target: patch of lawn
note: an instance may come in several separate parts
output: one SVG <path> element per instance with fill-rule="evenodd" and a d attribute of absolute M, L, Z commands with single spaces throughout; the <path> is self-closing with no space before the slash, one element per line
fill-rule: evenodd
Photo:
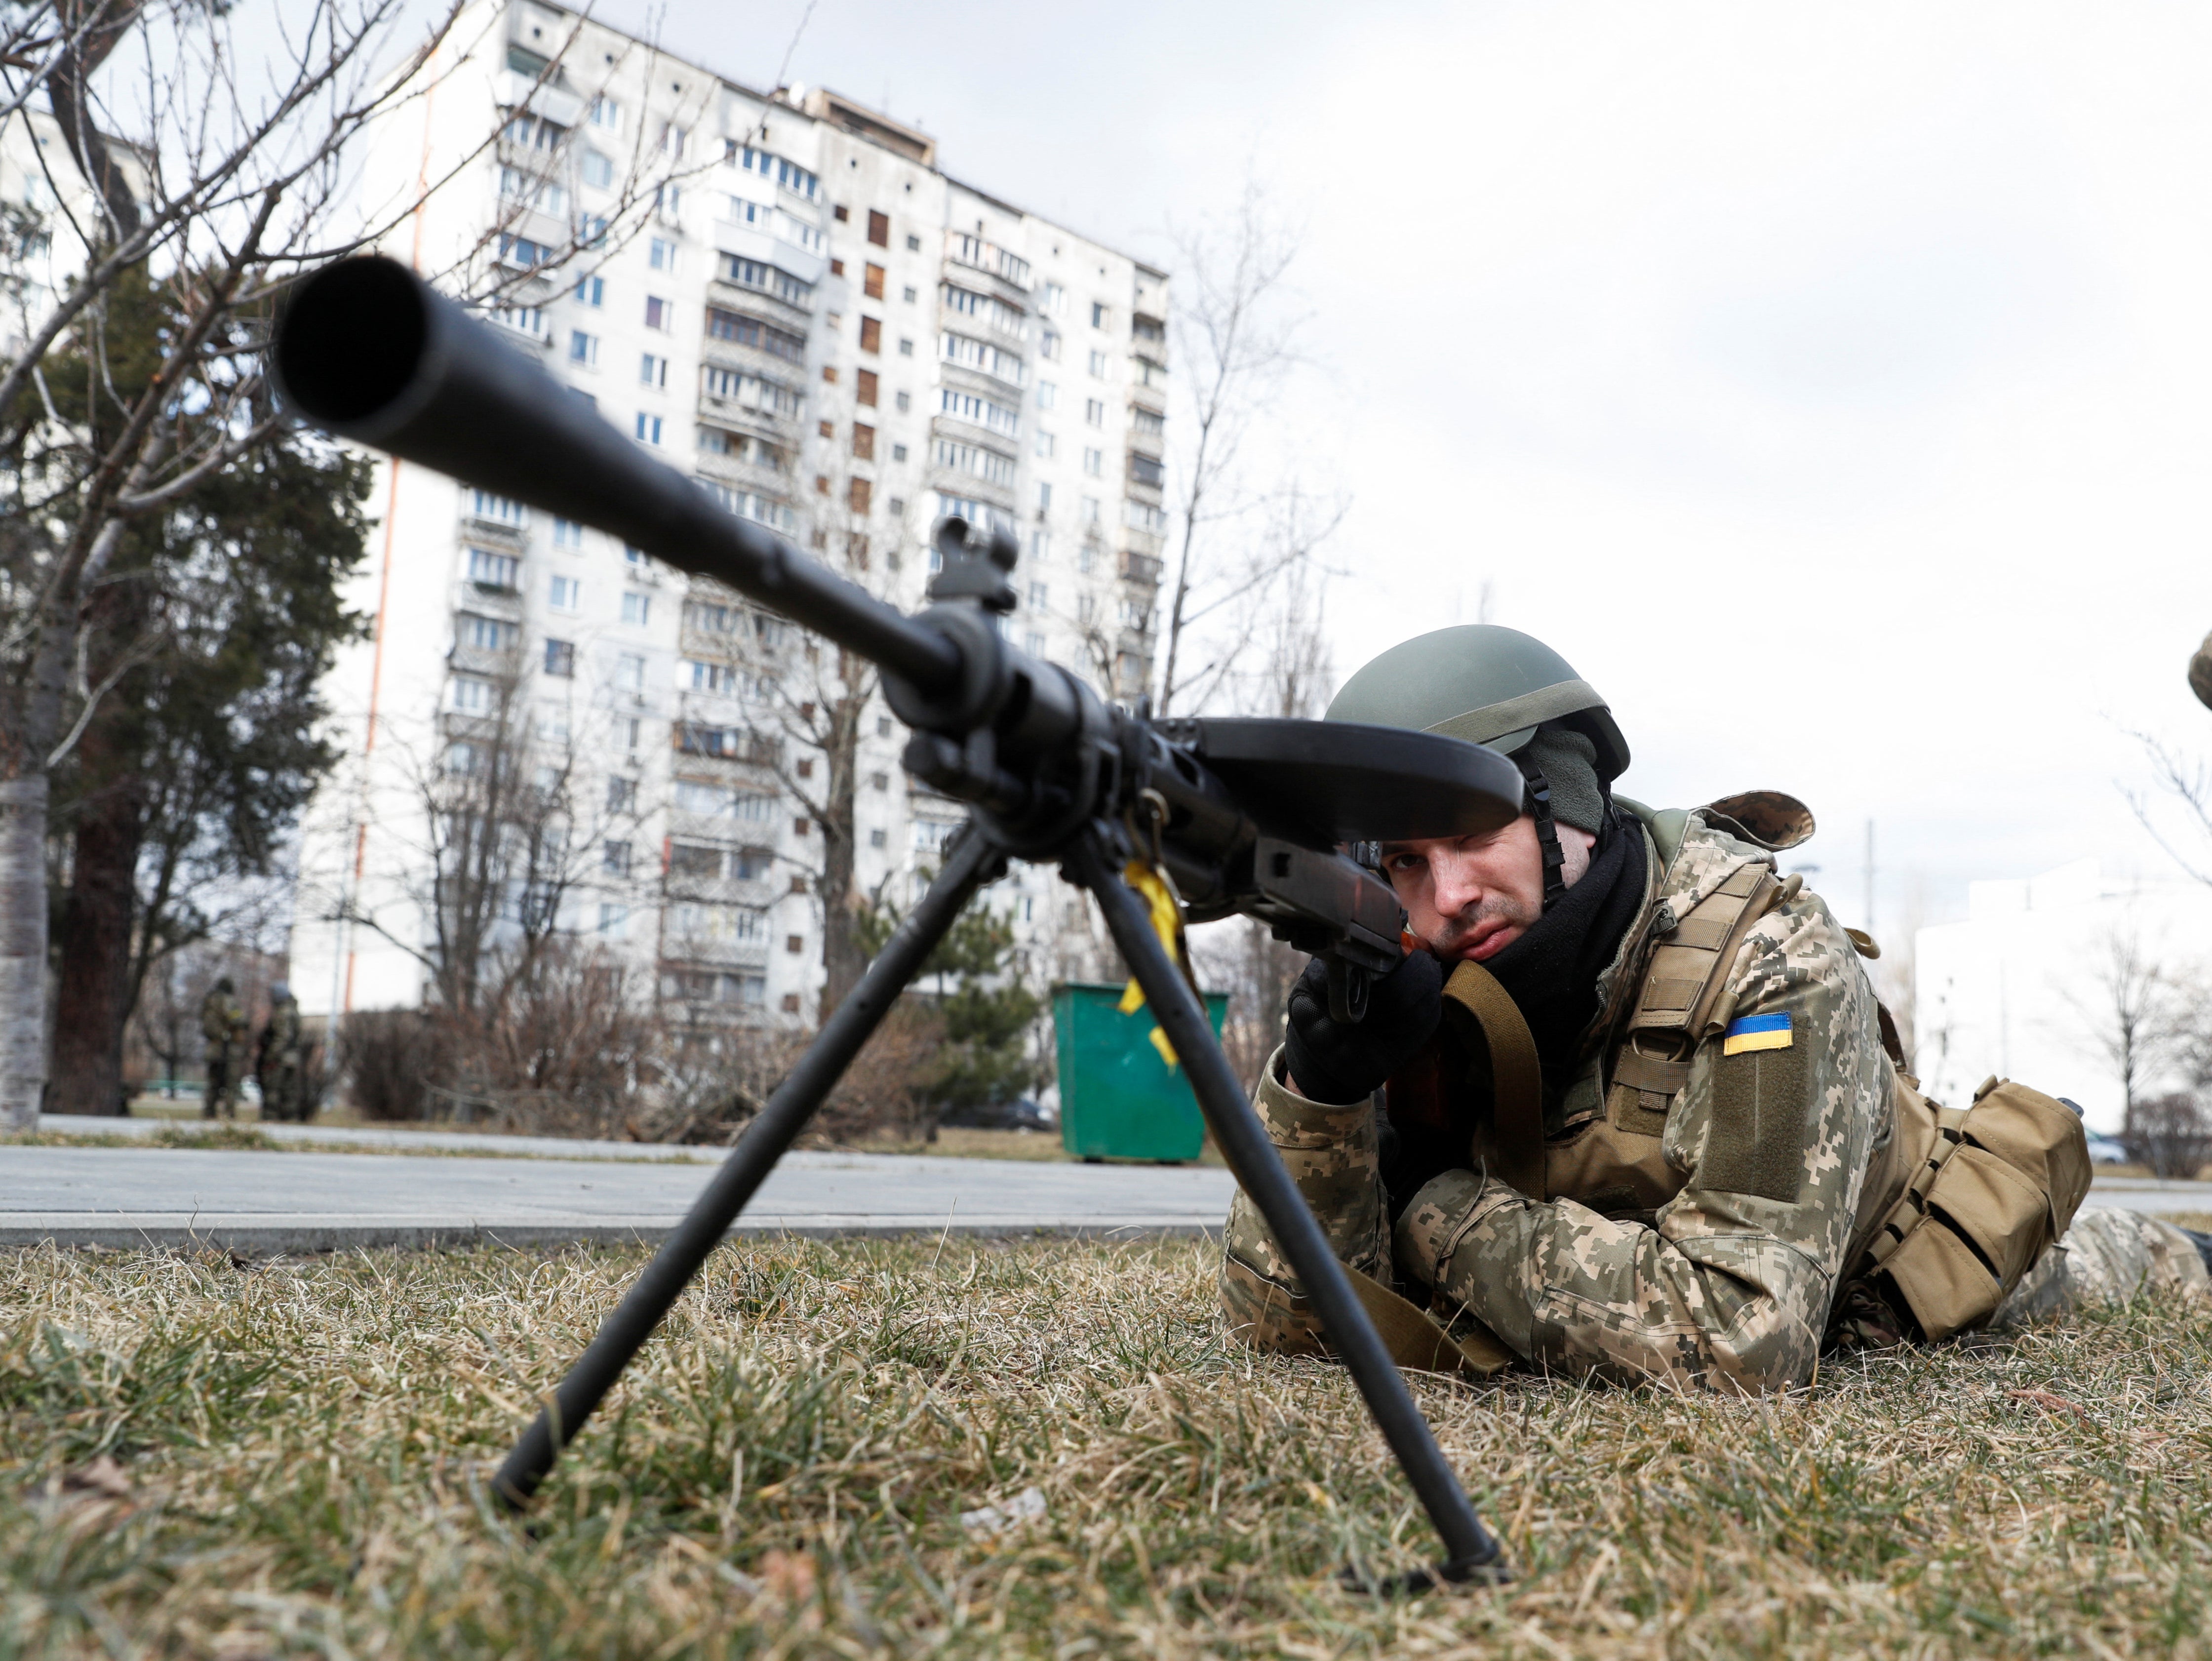
<path fill-rule="evenodd" d="M 1215 1315 L 1212 1246 L 914 1241 L 753 1242 L 726 1248 L 520 1522 L 489 1507 L 482 1484 L 522 1421 L 644 1260 L 636 1250 L 359 1254 L 240 1269 L 216 1256 L 15 1252 L 0 1274 L 0 1655 L 705 1656 L 794 1655 L 1671 1656 L 2205 1653 L 2212 1608 L 2212 1318 L 2147 1306 L 2012 1335 L 1826 1366 L 1812 1390 L 1758 1402 L 1522 1379 L 1477 1390 L 1423 1379 L 1415 1387 L 1478 1502 L 1507 1538 L 1518 1582 L 1378 1605 L 1336 1587 L 1345 1556 L 1410 1567 L 1432 1543 L 1343 1376 L 1328 1365 L 1261 1358 L 1225 1341 Z M 989 1503 L 1015 1518 L 994 1532 L 962 1521 Z"/>

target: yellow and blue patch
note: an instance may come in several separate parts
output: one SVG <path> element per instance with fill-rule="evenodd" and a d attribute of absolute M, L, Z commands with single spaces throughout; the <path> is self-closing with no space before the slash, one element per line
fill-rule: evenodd
<path fill-rule="evenodd" d="M 1793 1042 L 1791 1017 L 1787 1012 L 1747 1016 L 1732 1021 L 1723 1033 L 1723 1056 L 1733 1056 L 1743 1053 L 1791 1048 Z"/>

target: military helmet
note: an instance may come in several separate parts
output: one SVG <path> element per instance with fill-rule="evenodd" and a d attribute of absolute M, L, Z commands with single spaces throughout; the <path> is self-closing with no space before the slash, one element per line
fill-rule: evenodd
<path fill-rule="evenodd" d="M 1631 753 L 1603 699 L 1556 651 L 1530 636 L 1497 624 L 1471 624 L 1440 630 L 1398 644 L 1369 662 L 1350 678 L 1329 705 L 1324 719 L 1413 728 L 1465 739 L 1509 754 L 1522 749 L 1545 723 L 1558 722 L 1585 734 L 1595 746 L 1596 773 L 1608 782 L 1626 770 Z"/>
<path fill-rule="evenodd" d="M 228 974 L 219 977 L 214 985 L 214 989 L 217 993 L 228 994 L 234 993 L 236 989 L 234 981 Z"/>

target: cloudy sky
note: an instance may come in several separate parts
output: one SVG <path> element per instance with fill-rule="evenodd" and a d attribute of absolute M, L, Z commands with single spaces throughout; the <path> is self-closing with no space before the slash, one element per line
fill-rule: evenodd
<path fill-rule="evenodd" d="M 1638 754 L 1624 788 L 1648 801 L 1687 805 L 1754 784 L 1801 794 L 1822 820 L 1817 883 L 1856 921 L 1865 822 L 1878 825 L 1880 924 L 1959 915 L 1969 879 L 2025 875 L 2092 853 L 2118 871 L 2172 869 L 2132 820 L 2121 788 L 2146 776 L 2133 729 L 2212 749 L 2212 715 L 2189 699 L 2183 667 L 2212 620 L 2204 456 L 2212 436 L 2212 222 L 2203 191 L 2212 112 L 2200 88 L 2212 14 L 2179 6 L 1360 5 L 911 5 L 836 0 L 750 4 L 674 0 L 657 15 L 662 44 L 751 85 L 771 85 L 796 31 L 789 79 L 832 87 L 927 128 L 951 173 L 1165 264 L 1173 229 L 1226 209 L 1250 169 L 1306 235 L 1296 277 L 1312 364 L 1285 399 L 1281 440 L 1316 484 L 1350 493 L 1330 607 L 1339 676 L 1397 639 L 1475 612 L 1488 581 L 1495 618 L 1545 636 L 1607 693 Z M 603 18 L 646 30 L 653 15 L 617 3 Z"/>

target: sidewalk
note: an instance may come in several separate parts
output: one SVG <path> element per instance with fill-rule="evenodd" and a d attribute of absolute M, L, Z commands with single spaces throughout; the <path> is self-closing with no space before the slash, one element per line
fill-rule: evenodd
<path fill-rule="evenodd" d="M 452 1245 L 483 1242 L 530 1247 L 594 1240 L 658 1240 L 673 1226 L 717 1168 L 714 1150 L 662 1150 L 705 1162 L 665 1157 L 532 1159 L 198 1149 L 44 1147 L 0 1151 L 0 1247 L 40 1244 L 119 1248 L 206 1244 L 249 1256 L 368 1247 Z M 732 1232 L 825 1236 L 940 1232 L 990 1235 L 1042 1231 L 1089 1235 L 1194 1233 L 1219 1228 L 1234 1183 L 1220 1168 L 1109 1165 L 836 1153 L 793 1153 L 775 1169 Z M 480 1138 L 509 1149 L 523 1139 Z"/>

